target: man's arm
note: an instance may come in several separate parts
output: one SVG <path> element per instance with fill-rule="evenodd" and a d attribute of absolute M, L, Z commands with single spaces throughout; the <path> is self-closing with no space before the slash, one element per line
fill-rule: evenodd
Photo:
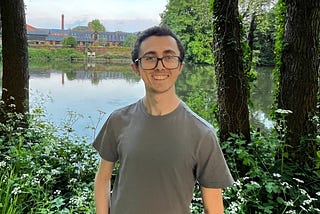
<path fill-rule="evenodd" d="M 94 195 L 96 210 L 96 214 L 109 214 L 109 205 L 110 185 L 110 181 L 112 173 L 114 167 L 114 163 L 101 159 L 101 160 L 98 171 L 97 171 L 94 184 Z"/>
<path fill-rule="evenodd" d="M 223 202 L 222 193 L 222 189 L 218 188 L 218 189 L 213 188 L 209 188 L 201 187 L 202 197 L 203 204 L 204 208 L 204 213 L 207 214 L 223 214 L 224 212 Z"/>

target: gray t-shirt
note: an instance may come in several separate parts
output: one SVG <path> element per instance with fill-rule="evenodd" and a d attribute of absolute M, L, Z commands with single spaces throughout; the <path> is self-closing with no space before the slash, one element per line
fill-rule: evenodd
<path fill-rule="evenodd" d="M 192 199 L 195 182 L 198 181 L 201 186 L 209 188 L 223 188 L 232 184 L 233 180 L 226 163 L 216 138 L 215 132 L 212 126 L 194 113 L 182 101 L 173 112 L 162 116 L 155 116 L 148 114 L 141 99 L 138 102 L 113 112 L 109 117 L 96 138 L 93 145 L 103 159 L 113 162 L 119 161 L 120 165 L 113 188 L 111 199 L 111 214 L 185 214 L 190 213 L 189 206 Z"/>

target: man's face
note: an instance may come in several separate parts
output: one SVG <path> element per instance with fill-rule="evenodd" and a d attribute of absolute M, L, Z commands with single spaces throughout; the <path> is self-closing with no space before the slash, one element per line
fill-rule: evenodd
<path fill-rule="evenodd" d="M 133 68 L 136 73 L 141 76 L 145 84 L 146 91 L 157 94 L 169 92 L 169 91 L 174 92 L 174 85 L 178 77 L 181 72 L 183 67 L 183 63 L 179 61 L 177 65 L 173 69 L 164 67 L 164 65 L 172 65 L 169 63 L 163 62 L 163 63 L 159 60 L 156 67 L 152 69 L 144 69 L 148 67 L 146 61 L 150 59 L 166 57 L 170 59 L 178 60 L 180 53 L 175 39 L 170 36 L 151 36 L 142 42 L 140 48 L 139 54 L 139 58 L 145 58 L 140 60 L 138 66 L 133 63 Z M 165 61 L 165 59 L 162 60 Z"/>

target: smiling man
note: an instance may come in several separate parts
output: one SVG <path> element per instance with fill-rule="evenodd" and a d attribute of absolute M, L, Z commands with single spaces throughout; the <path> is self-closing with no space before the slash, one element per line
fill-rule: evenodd
<path fill-rule="evenodd" d="M 214 214 L 223 214 L 222 189 L 232 184 L 233 180 L 216 138 L 215 131 L 212 126 L 189 109 L 184 102 L 179 99 L 175 90 L 175 83 L 184 66 L 184 50 L 179 39 L 171 30 L 164 26 L 157 26 L 148 29 L 139 34 L 132 53 L 132 70 L 141 77 L 145 85 L 145 96 L 137 102 L 113 112 L 109 117 L 96 138 L 93 145 L 100 155 L 101 160 L 95 181 L 95 200 L 97 213 L 126 214 L 184 214 L 191 213 L 189 209 L 193 194 L 194 186 L 196 182 L 200 183 L 205 213 Z M 114 183 L 111 196 L 110 181 L 115 162 L 119 162 L 119 169 Z"/>

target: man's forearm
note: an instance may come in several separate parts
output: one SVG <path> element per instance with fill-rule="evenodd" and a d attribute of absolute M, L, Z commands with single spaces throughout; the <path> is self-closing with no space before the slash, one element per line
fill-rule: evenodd
<path fill-rule="evenodd" d="M 223 214 L 224 212 L 223 202 L 222 195 L 222 190 L 220 189 L 206 188 L 202 187 L 201 190 L 202 194 L 202 198 L 204 207 L 204 213 L 207 214 Z"/>
<path fill-rule="evenodd" d="M 98 180 L 96 180 L 95 183 L 94 194 L 96 210 L 96 214 L 109 214 L 109 202 L 110 186 L 110 182 L 108 183 L 107 184 Z"/>

